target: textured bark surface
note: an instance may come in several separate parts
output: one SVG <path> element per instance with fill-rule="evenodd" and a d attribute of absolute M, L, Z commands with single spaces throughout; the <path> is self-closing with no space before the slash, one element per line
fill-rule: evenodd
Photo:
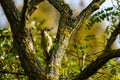
<path fill-rule="evenodd" d="M 22 14 L 21 15 L 15 6 L 12 0 L 8 0 L 4 1 L 5 0 L 0 0 L 0 2 L 4 10 L 8 20 L 10 22 L 11 28 L 13 34 L 13 38 L 14 44 L 17 50 L 22 66 L 25 72 L 28 76 L 30 80 L 39 80 L 44 77 L 43 76 L 45 74 L 42 70 L 42 68 L 37 58 L 36 57 L 35 50 L 34 50 L 32 38 L 30 29 L 29 28 L 25 14 L 25 9 L 27 5 L 24 8 L 24 10 Z M 22 15 L 22 19 L 21 17 Z M 42 75 L 42 78 L 41 76 Z"/>
<path fill-rule="evenodd" d="M 54 0 L 49 0 L 50 3 L 59 11 L 61 15 L 59 23 L 58 30 L 56 38 L 56 41 L 55 41 L 57 45 L 57 47 L 56 49 L 56 44 L 51 52 L 51 56 L 50 63 L 48 67 L 49 71 L 48 69 L 48 76 L 50 80 L 58 80 L 59 78 L 59 67 L 61 67 L 61 64 L 62 58 L 67 47 L 69 42 L 70 37 L 75 35 L 74 34 L 74 33 L 85 25 L 85 23 L 88 18 L 93 12 L 99 8 L 99 6 L 106 0 L 93 0 L 93 2 L 84 10 L 76 17 L 74 18 L 72 18 L 72 15 L 70 7 L 64 3 L 63 2 L 62 0 L 58 0 L 56 3 Z M 97 6 L 93 4 L 98 4 Z"/>

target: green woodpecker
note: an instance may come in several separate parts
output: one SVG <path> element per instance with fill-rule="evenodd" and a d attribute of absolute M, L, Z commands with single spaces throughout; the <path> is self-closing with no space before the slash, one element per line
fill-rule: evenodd
<path fill-rule="evenodd" d="M 43 29 L 41 32 L 41 45 L 44 51 L 44 55 L 45 55 L 48 60 L 50 56 L 49 53 L 49 52 L 52 46 L 52 39 L 49 34 L 50 29 Z"/>

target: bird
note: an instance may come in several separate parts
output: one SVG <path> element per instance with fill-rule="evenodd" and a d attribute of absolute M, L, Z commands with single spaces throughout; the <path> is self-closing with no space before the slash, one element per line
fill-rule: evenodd
<path fill-rule="evenodd" d="M 41 30 L 41 45 L 44 52 L 45 57 L 48 59 L 50 58 L 50 54 L 49 53 L 52 47 L 52 45 L 53 45 L 51 36 L 49 35 L 49 31 L 52 29 L 45 29 L 47 28 Z"/>

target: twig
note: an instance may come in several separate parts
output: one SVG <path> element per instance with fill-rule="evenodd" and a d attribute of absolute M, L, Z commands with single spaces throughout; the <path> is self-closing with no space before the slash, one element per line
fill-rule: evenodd
<path fill-rule="evenodd" d="M 4 70 L 0 70 L 0 73 L 4 74 L 8 74 L 19 75 L 25 75 L 26 77 L 26 74 L 24 73 L 16 72 L 12 72 Z"/>

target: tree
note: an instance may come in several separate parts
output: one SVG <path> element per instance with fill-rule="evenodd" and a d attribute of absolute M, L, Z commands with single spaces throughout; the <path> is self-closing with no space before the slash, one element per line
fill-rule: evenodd
<path fill-rule="evenodd" d="M 30 28 L 30 17 L 32 14 L 37 8 L 36 6 L 41 2 L 45 0 L 34 0 L 28 1 L 30 0 L 24 0 L 24 5 L 22 10 L 20 13 L 19 11 L 16 7 L 13 1 L 14 0 L 0 0 L 0 2 L 3 8 L 9 22 L 12 33 L 13 41 L 14 41 L 14 45 L 18 53 L 21 64 L 26 74 L 29 78 L 31 80 L 59 80 L 60 75 L 59 68 L 61 65 L 62 59 L 66 49 L 69 43 L 70 38 L 79 30 L 84 27 L 88 19 L 93 12 L 96 11 L 105 0 L 93 0 L 89 6 L 85 9 L 77 16 L 73 18 L 73 16 L 72 18 L 73 12 L 67 4 L 65 4 L 63 0 L 55 0 L 57 1 L 52 0 L 48 0 L 48 2 L 58 10 L 60 14 L 60 18 L 59 23 L 57 34 L 55 39 L 53 47 L 50 51 L 50 58 L 47 63 L 45 71 L 43 68 L 41 64 L 42 63 L 38 61 L 35 50 L 33 45 L 33 41 Z M 92 62 L 75 77 L 74 80 L 85 80 L 95 73 L 95 72 L 103 66 L 106 62 L 115 57 L 119 57 L 120 55 L 120 49 L 114 50 L 111 49 L 111 45 L 112 45 L 116 38 L 119 33 L 119 29 L 120 24 L 118 24 L 118 25 L 112 33 L 109 39 L 108 40 L 105 48 L 101 55 L 98 56 L 96 60 Z"/>

